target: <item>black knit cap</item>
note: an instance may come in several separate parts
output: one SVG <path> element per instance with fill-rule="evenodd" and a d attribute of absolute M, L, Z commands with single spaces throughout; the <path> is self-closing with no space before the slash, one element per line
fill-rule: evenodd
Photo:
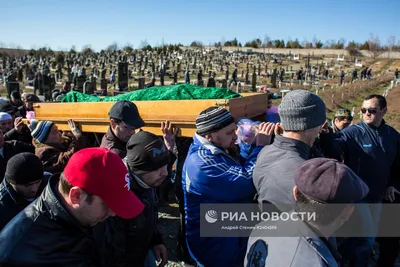
<path fill-rule="evenodd" d="M 129 170 L 138 175 L 157 170 L 158 169 L 168 164 L 170 160 L 169 153 L 163 141 L 157 136 L 151 133 L 145 131 L 141 131 L 131 136 L 126 146 L 127 150 L 127 155 L 126 162 L 128 166 Z"/>
<path fill-rule="evenodd" d="M 202 111 L 196 118 L 196 122 L 197 134 L 204 136 L 207 134 L 215 132 L 226 127 L 231 124 L 235 122 L 234 119 L 229 111 L 223 108 L 214 106 Z"/>
<path fill-rule="evenodd" d="M 35 154 L 27 152 L 17 154 L 9 159 L 6 167 L 5 178 L 9 183 L 20 185 L 28 184 L 38 180 L 43 179 L 44 172 L 43 165 L 41 161 Z"/>

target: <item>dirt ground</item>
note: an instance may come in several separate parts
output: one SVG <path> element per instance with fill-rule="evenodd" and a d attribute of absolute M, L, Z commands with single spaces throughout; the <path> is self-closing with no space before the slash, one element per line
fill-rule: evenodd
<path fill-rule="evenodd" d="M 179 254 L 177 250 L 178 238 L 179 229 L 180 225 L 180 219 L 179 206 L 175 196 L 173 192 L 174 191 L 173 186 L 171 187 L 168 196 L 168 202 L 162 202 L 160 208 L 159 213 L 158 230 L 162 233 L 165 244 L 168 250 L 168 254 L 169 262 L 166 267 L 192 267 L 192 265 L 184 262 L 179 259 Z"/>

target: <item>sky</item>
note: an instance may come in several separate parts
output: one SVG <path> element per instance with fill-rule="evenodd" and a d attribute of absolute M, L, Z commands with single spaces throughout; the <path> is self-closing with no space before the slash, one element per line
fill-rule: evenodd
<path fill-rule="evenodd" d="M 295 39 L 311 41 L 315 37 L 324 43 L 328 40 L 338 40 L 343 37 L 346 41 L 364 42 L 370 37 L 371 33 L 379 36 L 382 43 L 386 43 L 389 36 L 395 36 L 396 40 L 400 40 L 400 0 L 195 0 L 43 0 L 0 0 L 0 46 L 11 47 L 19 46 L 26 49 L 37 49 L 44 46 L 50 47 L 54 50 L 68 50 L 73 46 L 79 51 L 88 44 L 97 52 L 116 42 L 120 47 L 129 44 L 138 49 L 146 41 L 153 46 L 172 43 L 181 43 L 188 46 L 194 40 L 200 41 L 205 45 L 221 41 L 231 40 L 236 37 L 242 44 L 255 38 L 263 39 L 267 36 L 272 39 Z"/>

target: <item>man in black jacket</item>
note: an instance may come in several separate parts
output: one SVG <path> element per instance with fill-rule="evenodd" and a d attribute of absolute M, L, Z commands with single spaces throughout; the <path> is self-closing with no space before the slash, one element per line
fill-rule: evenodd
<path fill-rule="evenodd" d="M 356 209 L 350 221 L 360 215 L 362 225 L 358 225 L 360 229 L 374 229 L 365 236 L 351 237 L 347 238 L 339 248 L 344 260 L 349 259 L 352 266 L 367 266 L 373 249 L 376 234 L 379 228 L 379 222 L 381 217 L 382 203 L 384 196 L 391 202 L 397 198 L 400 193 L 398 179 L 400 176 L 400 170 L 398 167 L 400 160 L 400 135 L 398 131 L 386 124 L 383 118 L 387 111 L 387 103 L 385 97 L 378 95 L 370 95 L 365 98 L 361 108 L 363 118 L 362 122 L 347 128 L 334 135 L 325 127 L 321 135 L 321 145 L 324 150 L 325 156 L 337 159 L 344 158 L 344 163 L 349 167 L 367 184 L 370 189 L 368 195 L 360 202 L 375 205 L 357 205 Z"/>
<path fill-rule="evenodd" d="M 43 166 L 39 158 L 35 154 L 26 152 L 24 153 L 20 153 L 14 156 L 8 161 L 6 169 L 5 178 L 0 185 L 0 230 L 13 218 L 40 195 L 47 183 L 49 176 L 44 174 Z"/>
<path fill-rule="evenodd" d="M 0 117 L 6 118 L 8 113 L 9 117 L 2 123 L 2 130 L 4 134 L 4 139 L 7 141 L 11 140 L 15 140 L 23 142 L 30 144 L 32 143 L 32 139 L 29 128 L 25 125 L 24 125 L 22 121 L 22 117 L 18 117 L 19 113 L 15 107 L 6 101 L 5 103 L 1 103 L 0 107 L 0 111 L 3 115 Z"/>
<path fill-rule="evenodd" d="M 19 153 L 26 152 L 35 153 L 35 149 L 33 145 L 27 144 L 26 143 L 14 140 L 10 141 L 4 141 L 5 138 L 2 131 L 0 131 L 0 182 L 2 181 L 6 170 L 6 166 L 9 159 L 15 155 Z"/>
<path fill-rule="evenodd" d="M 33 106 L 34 103 L 36 103 L 40 102 L 40 100 L 36 95 L 32 94 L 27 94 L 24 99 L 24 102 L 23 106 L 19 107 L 18 110 L 20 114 L 21 117 L 26 118 L 27 112 L 32 111 L 34 111 Z"/>
<path fill-rule="evenodd" d="M 163 240 L 161 235 L 157 229 L 158 203 L 156 188 L 160 186 L 168 175 L 168 165 L 171 165 L 176 159 L 172 152 L 175 140 L 175 134 L 171 132 L 169 127 L 165 127 L 163 132 L 168 131 L 165 135 L 168 140 L 168 148 L 161 139 L 152 133 L 141 131 L 131 137 L 127 144 L 127 155 L 126 162 L 131 178 L 131 189 L 140 200 L 144 203 L 145 207 L 144 212 L 136 218 L 128 220 L 117 217 L 111 218 L 105 222 L 106 228 L 110 231 L 107 242 L 108 246 L 112 247 L 108 266 L 134 266 L 143 267 L 148 260 L 153 266 L 155 263 L 154 255 L 157 260 L 163 260 L 159 266 L 164 266 L 167 262 L 168 257 L 166 248 L 163 244 Z"/>
<path fill-rule="evenodd" d="M 32 144 L 32 139 L 31 132 L 27 126 L 23 123 L 22 118 L 22 117 L 19 117 L 15 118 L 14 123 L 12 126 L 14 128 L 9 129 L 4 135 L 4 139 L 7 141 L 14 140 L 23 142 L 28 144 Z"/>
<path fill-rule="evenodd" d="M 143 205 L 129 189 L 129 179 L 126 168 L 120 158 L 114 153 L 102 148 L 88 148 L 79 151 L 71 157 L 63 173 L 51 177 L 48 184 L 39 198 L 17 215 L 0 233 L 0 266 L 4 267 L 17 266 L 93 266 L 97 256 L 91 228 L 98 223 L 105 220 L 110 216 L 117 216 L 128 219 L 135 217 L 143 211 Z"/>
<path fill-rule="evenodd" d="M 112 107 L 109 112 L 110 120 L 110 127 L 107 133 L 103 137 L 100 147 L 106 148 L 117 154 L 122 158 L 125 158 L 126 154 L 126 144 L 131 136 L 139 129 L 145 125 L 144 122 L 140 116 L 136 105 L 129 101 L 123 100 L 115 103 Z"/>

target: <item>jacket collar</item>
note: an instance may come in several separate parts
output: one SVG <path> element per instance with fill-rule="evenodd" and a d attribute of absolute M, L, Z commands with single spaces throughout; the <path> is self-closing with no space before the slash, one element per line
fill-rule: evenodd
<path fill-rule="evenodd" d="M 145 182 L 141 181 L 139 177 L 135 174 L 130 171 L 130 175 L 131 179 L 130 182 L 130 186 L 131 190 L 135 193 L 144 193 L 152 189 L 151 187 L 149 188 L 145 188 L 144 186 L 140 185 L 139 181 L 137 180 L 138 178 L 142 184 L 143 183 Z M 134 177 L 135 176 L 137 177 Z"/>
<path fill-rule="evenodd" d="M 306 240 L 310 246 L 323 260 L 328 266 L 337 266 L 337 259 L 339 262 L 342 256 L 337 252 L 337 245 L 336 240 L 333 236 L 326 239 L 330 244 L 329 246 L 335 251 L 333 251 L 329 248 L 319 236 L 322 234 L 315 228 L 309 224 L 300 220 L 298 220 L 294 226 L 298 232 L 299 236 Z M 297 217 L 300 219 L 296 214 L 291 215 Z M 295 211 L 290 211 L 291 214 Z M 335 255 L 337 257 L 336 261 Z"/>
<path fill-rule="evenodd" d="M 340 131 L 336 125 L 335 126 L 334 120 L 334 118 L 331 123 L 332 129 L 334 134 L 335 133 L 339 133 Z"/>
<path fill-rule="evenodd" d="M 308 145 L 301 141 L 285 137 L 281 135 L 276 135 L 274 140 L 273 145 L 278 148 L 295 152 L 299 153 L 300 156 L 305 159 L 308 159 L 310 150 L 310 148 Z"/>
<path fill-rule="evenodd" d="M 194 140 L 194 144 L 205 148 L 210 151 L 213 155 L 217 156 L 218 155 L 222 155 L 226 156 L 230 158 L 234 161 L 237 162 L 233 157 L 223 150 L 223 149 L 216 146 L 205 138 L 201 136 L 196 133 L 193 138 Z"/>
<path fill-rule="evenodd" d="M 26 206 L 30 204 L 30 202 L 28 201 L 23 197 L 21 195 L 17 194 L 11 185 L 11 184 L 8 183 L 5 178 L 4 178 L 0 186 L 0 190 L 2 188 L 4 188 L 9 195 L 13 202 L 18 206 Z"/>
<path fill-rule="evenodd" d="M 111 129 L 111 126 L 110 126 L 106 134 L 106 139 L 114 143 L 118 143 L 122 145 L 120 146 L 126 147 L 127 142 L 125 142 L 121 140 L 115 135 Z"/>
<path fill-rule="evenodd" d="M 382 119 L 382 121 L 379 127 L 374 127 L 376 126 L 369 125 L 363 121 L 362 120 L 362 124 L 365 126 L 363 127 L 369 128 L 373 130 L 378 130 L 383 129 L 386 125 L 386 123 L 384 119 Z"/>
<path fill-rule="evenodd" d="M 66 222 L 70 226 L 74 226 L 79 229 L 86 234 L 90 235 L 91 228 L 87 228 L 80 225 L 76 219 L 71 215 L 65 207 L 61 200 L 61 196 L 58 190 L 58 186 L 59 178 L 60 174 L 55 174 L 50 178 L 48 183 L 40 197 L 36 201 L 38 208 L 54 221 L 58 221 L 60 220 Z"/>

